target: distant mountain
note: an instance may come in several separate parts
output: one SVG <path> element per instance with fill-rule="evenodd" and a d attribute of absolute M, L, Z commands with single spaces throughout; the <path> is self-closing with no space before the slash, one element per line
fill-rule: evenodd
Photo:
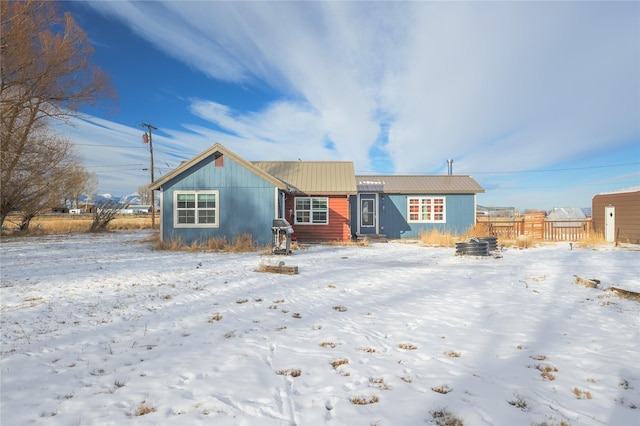
<path fill-rule="evenodd" d="M 97 204 L 111 202 L 125 203 L 127 204 L 136 205 L 140 204 L 140 196 L 136 193 L 126 195 L 122 196 L 115 196 L 111 194 L 106 193 L 104 194 L 97 194 L 88 201 L 93 204 Z M 82 203 L 87 202 L 87 195 L 82 195 L 79 201 Z"/>

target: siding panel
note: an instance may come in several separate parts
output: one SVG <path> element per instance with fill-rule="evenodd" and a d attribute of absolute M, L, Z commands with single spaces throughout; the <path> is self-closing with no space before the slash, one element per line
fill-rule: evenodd
<path fill-rule="evenodd" d="M 418 238 L 422 232 L 437 230 L 442 232 L 460 234 L 467 230 L 475 224 L 475 194 L 469 194 L 395 194 L 384 194 L 384 199 L 381 199 L 379 216 L 381 229 L 381 233 L 392 239 L 413 238 Z M 446 198 L 446 223 L 408 223 L 407 200 L 413 196 L 433 196 Z"/>
<path fill-rule="evenodd" d="M 226 238 L 230 242 L 235 238 L 245 233 L 251 234 L 258 245 L 265 245 L 271 243 L 271 227 L 275 212 L 275 186 L 255 174 L 230 158 L 226 158 L 223 167 L 215 167 L 214 158 L 210 157 L 195 165 L 190 169 L 178 175 L 163 185 L 163 201 L 162 224 L 163 240 L 168 241 L 179 239 L 189 245 L 194 241 L 205 241 L 211 238 Z M 219 228 L 174 228 L 173 206 L 173 194 L 175 190 L 219 190 Z"/>
<path fill-rule="evenodd" d="M 327 225 L 307 225 L 295 224 L 293 218 L 288 212 L 287 219 L 292 225 L 294 229 L 294 234 L 300 242 L 318 242 L 341 241 L 350 241 L 351 237 L 351 230 L 349 220 L 349 200 L 347 196 L 335 196 L 329 197 L 329 220 Z M 294 211 L 294 203 L 295 197 L 289 196 L 286 201 L 286 212 Z"/>
<path fill-rule="evenodd" d="M 640 244 L 640 191 L 634 192 L 625 192 L 606 194 L 599 194 L 593 197 L 592 202 L 592 220 L 594 232 L 605 233 L 605 206 L 615 206 L 615 230 L 620 242 L 627 243 Z"/>

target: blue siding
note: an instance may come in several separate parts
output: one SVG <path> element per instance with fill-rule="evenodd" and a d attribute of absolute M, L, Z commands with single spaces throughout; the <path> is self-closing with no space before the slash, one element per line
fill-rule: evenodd
<path fill-rule="evenodd" d="M 442 232 L 461 234 L 475 224 L 475 194 L 439 194 L 435 195 L 423 194 L 380 194 L 378 217 L 380 228 L 379 232 L 391 239 L 414 238 L 419 238 L 420 233 L 437 229 Z M 446 197 L 446 223 L 407 223 L 408 212 L 407 208 L 408 198 L 414 196 L 423 197 L 427 196 Z M 352 197 L 351 202 L 352 210 L 352 227 L 354 231 L 358 218 L 356 197 Z"/>
<path fill-rule="evenodd" d="M 422 194 L 418 195 L 404 194 L 386 194 L 380 204 L 380 218 L 381 232 L 389 238 L 399 239 L 404 238 L 419 238 L 421 232 L 429 231 L 437 229 L 442 232 L 455 233 L 459 234 L 465 231 L 475 224 L 475 198 L 473 194 L 443 194 L 434 195 Z M 407 208 L 408 198 L 413 196 L 434 196 L 446 198 L 446 223 L 407 223 Z"/>
<path fill-rule="evenodd" d="M 271 243 L 271 228 L 276 209 L 275 186 L 257 175 L 250 170 L 226 156 L 223 167 L 214 167 L 214 157 L 211 156 L 163 185 L 163 194 L 162 229 L 164 241 L 170 241 L 178 238 L 187 244 L 197 241 L 205 241 L 211 238 L 226 238 L 230 243 L 235 238 L 246 233 L 251 234 L 255 242 L 261 246 Z M 174 190 L 219 190 L 219 228 L 174 228 Z"/>

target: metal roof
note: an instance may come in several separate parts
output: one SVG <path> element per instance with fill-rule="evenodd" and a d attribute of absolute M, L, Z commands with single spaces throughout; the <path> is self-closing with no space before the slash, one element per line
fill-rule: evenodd
<path fill-rule="evenodd" d="M 253 161 L 253 165 L 267 173 L 290 185 L 297 191 L 308 194 L 347 195 L 356 193 L 356 187 L 354 167 L 352 162 L 312 161 Z"/>
<path fill-rule="evenodd" d="M 470 193 L 485 193 L 484 189 L 470 176 L 454 175 L 358 175 L 356 178 L 357 188 L 358 192 L 410 193 L 415 194 L 441 194 Z"/>
<path fill-rule="evenodd" d="M 586 219 L 586 216 L 582 209 L 577 207 L 566 207 L 564 208 L 553 208 L 549 213 L 547 217 L 550 219 L 558 220 L 573 219 Z"/>

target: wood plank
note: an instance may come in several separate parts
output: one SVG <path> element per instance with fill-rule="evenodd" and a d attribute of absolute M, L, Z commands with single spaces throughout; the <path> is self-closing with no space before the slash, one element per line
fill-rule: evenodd
<path fill-rule="evenodd" d="M 611 290 L 619 296 L 640 302 L 640 292 L 637 292 L 615 287 L 611 287 L 610 290 Z"/>
<path fill-rule="evenodd" d="M 596 288 L 600 282 L 599 280 L 593 279 L 589 279 L 574 275 L 576 278 L 574 283 L 578 285 L 582 285 L 589 288 Z"/>
<path fill-rule="evenodd" d="M 274 273 L 287 274 L 291 275 L 298 274 L 298 266 L 287 266 L 277 265 L 279 266 L 271 265 L 261 265 L 258 272 L 269 272 Z"/>

